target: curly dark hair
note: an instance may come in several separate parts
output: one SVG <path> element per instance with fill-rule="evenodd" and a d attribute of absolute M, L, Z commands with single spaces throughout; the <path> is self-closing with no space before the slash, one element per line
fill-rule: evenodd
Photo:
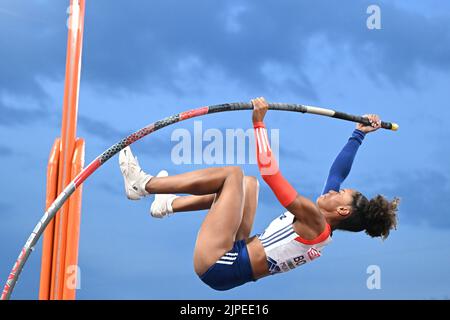
<path fill-rule="evenodd" d="M 369 201 L 361 192 L 355 192 L 353 196 L 352 209 L 350 216 L 340 222 L 336 228 L 342 230 L 357 232 L 365 230 L 366 233 L 372 237 L 382 237 L 383 240 L 387 238 L 392 228 L 396 229 L 397 223 L 397 212 L 400 199 L 396 197 L 391 201 L 387 200 L 383 195 L 377 195 Z"/>

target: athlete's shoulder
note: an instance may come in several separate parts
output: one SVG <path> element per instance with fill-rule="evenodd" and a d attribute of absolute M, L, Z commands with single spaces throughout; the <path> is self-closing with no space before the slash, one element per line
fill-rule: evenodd
<path fill-rule="evenodd" d="M 309 199 L 300 195 L 298 195 L 296 199 L 287 209 L 293 214 L 298 221 L 312 230 L 315 235 L 319 235 L 324 229 L 327 223 L 324 216 L 316 204 Z"/>
<path fill-rule="evenodd" d="M 295 240 L 305 245 L 310 246 L 323 246 L 327 244 L 332 241 L 331 234 L 331 226 L 327 223 L 326 222 L 325 228 L 321 233 L 314 238 L 312 239 L 306 239 L 300 235 L 299 234 Z"/>

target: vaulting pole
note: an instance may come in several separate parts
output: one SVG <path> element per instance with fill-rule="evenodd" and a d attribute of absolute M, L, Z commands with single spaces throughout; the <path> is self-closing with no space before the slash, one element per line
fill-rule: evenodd
<path fill-rule="evenodd" d="M 49 223 L 56 213 L 82 183 L 94 172 L 102 165 L 121 150 L 127 146 L 155 131 L 175 123 L 191 118 L 213 113 L 254 109 L 250 103 L 230 103 L 203 107 L 183 112 L 163 119 L 155 122 L 126 137 L 106 150 L 93 161 L 73 179 L 70 183 L 57 198 L 48 209 L 35 227 L 21 251 L 9 275 L 1 297 L 2 300 L 9 299 L 19 276 L 25 263 L 38 240 Z M 370 125 L 370 121 L 364 117 L 358 116 L 323 108 L 296 104 L 270 103 L 268 109 L 275 110 L 308 113 L 320 115 Z M 382 122 L 381 127 L 385 129 L 396 131 L 399 127 L 396 123 Z"/>

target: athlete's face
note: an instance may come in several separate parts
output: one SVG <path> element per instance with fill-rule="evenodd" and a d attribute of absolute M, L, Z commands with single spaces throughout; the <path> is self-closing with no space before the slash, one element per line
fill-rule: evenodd
<path fill-rule="evenodd" d="M 344 216 L 348 215 L 351 211 L 351 207 L 355 190 L 351 189 L 342 189 L 338 192 L 331 190 L 325 194 L 317 198 L 316 202 L 319 208 L 327 212 L 337 212 L 339 215 Z"/>

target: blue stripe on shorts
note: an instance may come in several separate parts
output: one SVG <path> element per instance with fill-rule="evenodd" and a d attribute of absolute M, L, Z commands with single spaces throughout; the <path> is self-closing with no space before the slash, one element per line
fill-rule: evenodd
<path fill-rule="evenodd" d="M 251 281 L 255 281 L 253 278 L 253 274 L 245 240 L 240 240 L 235 242 L 232 249 L 226 253 L 200 277 L 201 280 L 213 289 L 222 291 L 231 289 Z"/>

